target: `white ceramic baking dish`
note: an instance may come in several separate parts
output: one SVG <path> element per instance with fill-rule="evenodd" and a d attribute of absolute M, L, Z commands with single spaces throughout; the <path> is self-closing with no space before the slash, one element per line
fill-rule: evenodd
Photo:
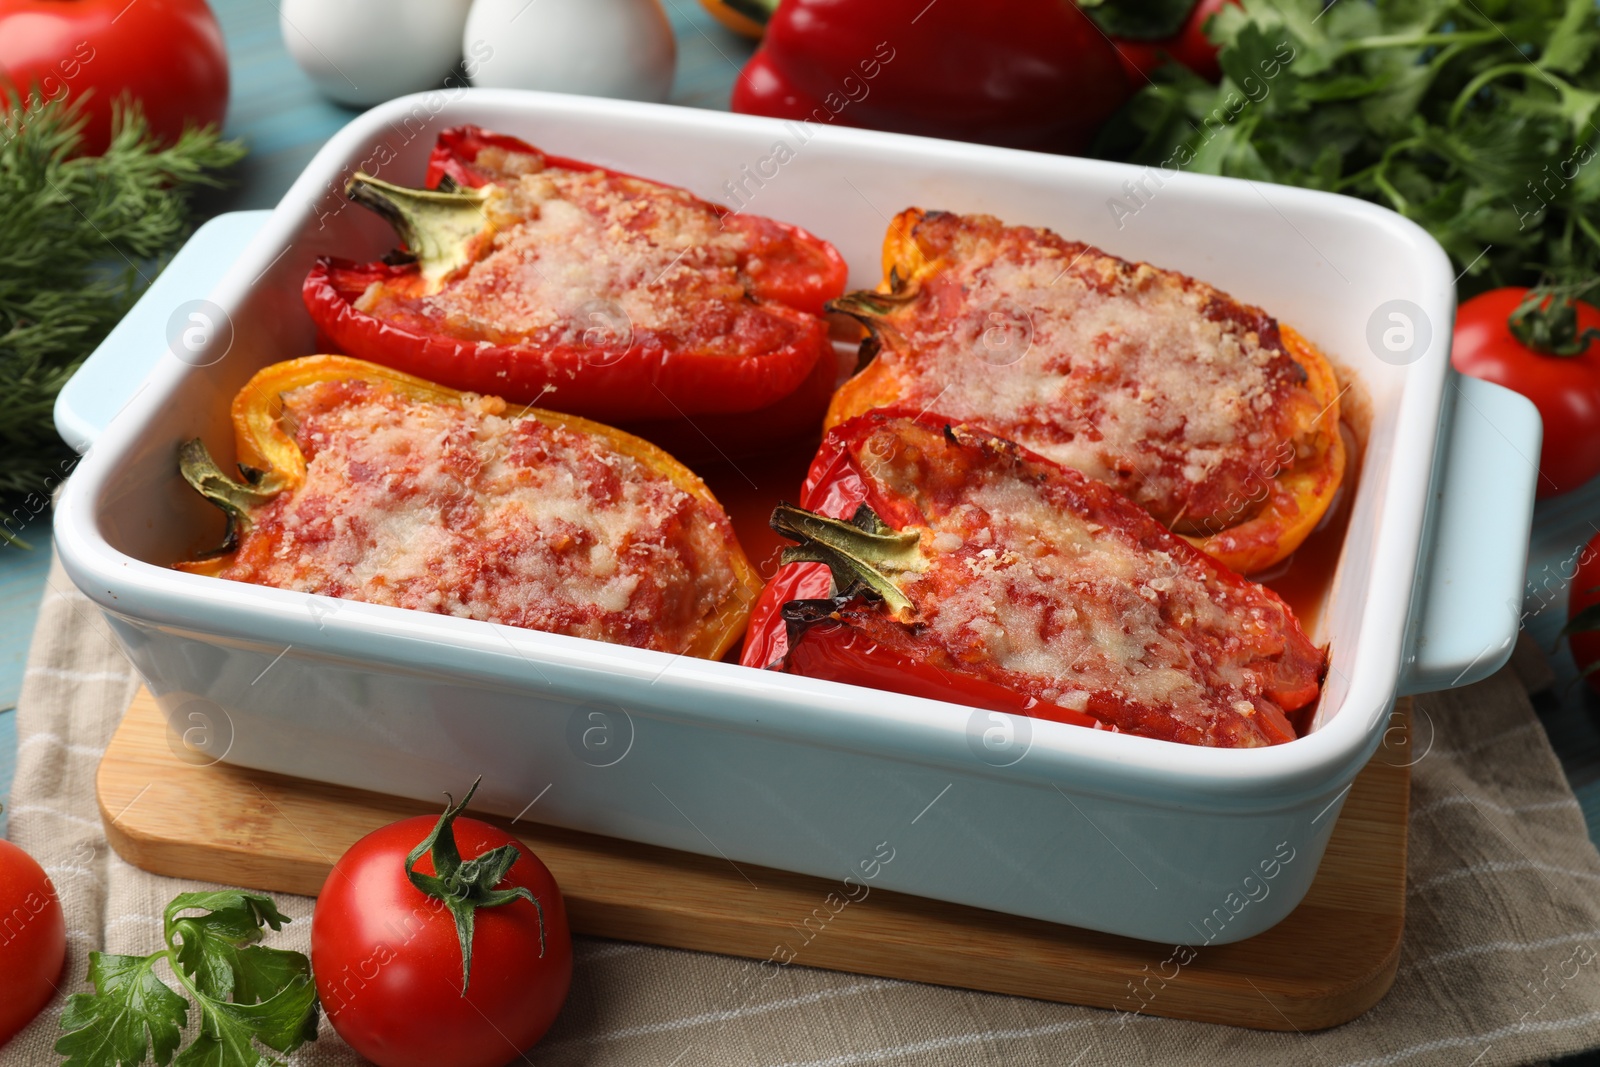
<path fill-rule="evenodd" d="M 820 129 L 704 111 L 533 93 L 478 91 L 400 99 L 361 115 L 324 147 L 274 212 L 223 218 L 207 228 L 63 394 L 57 417 L 64 436 L 88 451 L 58 504 L 55 539 L 68 574 L 99 607 L 173 723 L 229 762 L 426 799 L 485 775 L 478 802 L 487 811 L 831 878 L 876 871 L 876 886 L 1142 938 L 1190 944 L 1239 940 L 1279 922 L 1309 887 L 1348 785 L 1380 744 L 1396 694 L 1474 681 L 1506 660 L 1516 629 L 1540 428 L 1532 405 L 1496 387 L 1457 378 L 1447 365 L 1454 290 L 1448 258 L 1422 230 L 1386 210 L 1334 195 L 850 129 Z M 951 704 L 434 615 L 237 584 L 166 569 L 219 523 L 174 472 L 176 443 L 202 435 L 226 463 L 229 398 L 261 365 L 314 350 L 299 284 L 317 254 L 374 257 L 394 244 L 389 227 L 336 192 L 357 166 L 415 185 L 436 132 L 464 121 L 519 135 L 549 150 L 651 176 L 806 227 L 835 243 L 850 262 L 853 286 L 875 285 L 886 219 L 906 205 L 976 212 L 1041 226 L 1205 279 L 1295 325 L 1356 375 L 1370 403 L 1370 440 L 1341 560 L 1313 636 L 1333 649 L 1326 692 L 1310 735 L 1267 751 L 1217 751 L 980 713 Z M 191 351 L 179 335 L 204 324 L 185 301 L 207 296 L 232 325 Z M 1290 850 L 1267 897 L 1234 915 L 1227 900 Z"/>

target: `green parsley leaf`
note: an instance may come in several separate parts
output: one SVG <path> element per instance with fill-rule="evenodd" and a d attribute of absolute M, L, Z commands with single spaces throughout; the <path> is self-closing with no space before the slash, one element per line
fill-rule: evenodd
<path fill-rule="evenodd" d="M 68 1033 L 57 1041 L 56 1049 L 70 1057 L 66 1067 L 135 1067 L 151 1060 L 161 1067 L 174 1062 L 181 1067 L 266 1067 L 280 1062 L 265 1050 L 286 1053 L 317 1036 L 318 1010 L 309 960 L 302 954 L 259 945 L 266 927 L 276 930 L 289 921 L 268 896 L 236 890 L 179 895 L 164 912 L 165 948 L 146 957 L 91 955 L 90 978 L 97 992 L 72 996 L 61 1022 Z M 198 1032 L 188 1047 L 178 1052 L 191 1001 L 200 1014 Z M 156 975 L 154 967 L 165 960 L 186 996 L 179 995 Z"/>
<path fill-rule="evenodd" d="M 1573 75 L 1580 74 L 1600 39 L 1592 17 L 1594 5 L 1590 0 L 1568 0 L 1560 21 L 1549 35 L 1547 45 L 1539 59 L 1539 67 L 1561 74 Z"/>
<path fill-rule="evenodd" d="M 258 946 L 248 946 L 235 951 L 233 958 L 235 984 L 232 998 L 235 1003 L 250 1004 L 272 1001 L 289 988 L 309 984 L 312 977 L 310 963 L 306 956 L 297 952 Z M 312 1019 L 311 1037 L 315 1037 L 315 1015 Z"/>
<path fill-rule="evenodd" d="M 269 999 L 298 975 L 309 975 L 309 965 L 301 954 L 250 948 L 263 937 L 262 925 L 278 930 L 286 920 L 269 897 L 237 890 L 216 892 L 183 894 L 171 901 L 164 914 L 169 946 L 175 948 L 175 960 L 204 995 L 223 1000 L 254 1002 Z M 207 914 L 186 916 L 182 912 L 205 909 Z"/>
<path fill-rule="evenodd" d="M 303 976 L 271 999 L 260 1004 L 241 1004 L 200 997 L 201 1035 L 177 1058 L 176 1067 L 272 1067 L 280 1061 L 255 1048 L 254 1041 L 279 1052 L 290 1051 L 307 1039 L 307 1019 L 313 1036 L 315 1031 L 315 988 L 308 976 Z"/>
<path fill-rule="evenodd" d="M 162 956 L 136 957 L 91 952 L 88 977 L 96 992 L 71 995 L 62 1016 L 60 1025 L 70 1032 L 58 1040 L 54 1049 L 68 1057 L 64 1067 L 135 1067 L 150 1058 L 163 1067 L 171 1062 L 187 1020 L 188 1004 L 155 976 L 152 967 Z"/>
<path fill-rule="evenodd" d="M 1428 229 L 1461 270 L 1462 297 L 1496 286 L 1537 284 L 1543 277 L 1586 278 L 1600 269 L 1600 56 L 1600 7 L 1588 0 L 1246 0 L 1242 8 L 1227 4 L 1209 26 L 1225 77 L 1214 87 L 1169 64 L 1102 131 L 1096 153 L 1124 161 L 1342 192 L 1386 205 Z M 1138 204 L 1111 205 L 1115 218 L 1131 216 Z"/>
<path fill-rule="evenodd" d="M 269 896 L 242 890 L 228 890 L 180 894 L 172 900 L 163 912 L 164 922 L 170 926 L 183 911 L 202 910 L 208 912 L 204 918 L 214 933 L 232 940 L 255 942 L 261 939 L 264 925 L 275 931 L 291 920 L 282 914 Z"/>

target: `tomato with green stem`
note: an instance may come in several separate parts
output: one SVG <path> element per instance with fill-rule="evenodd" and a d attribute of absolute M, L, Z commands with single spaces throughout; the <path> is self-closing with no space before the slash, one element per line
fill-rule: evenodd
<path fill-rule="evenodd" d="M 1498 384 L 1526 396 L 1538 408 L 1544 427 L 1537 492 L 1540 499 L 1569 492 L 1600 474 L 1600 349 L 1593 349 L 1590 342 L 1600 335 L 1600 308 L 1578 299 L 1585 287 L 1498 288 L 1472 298 L 1458 308 L 1453 339 L 1452 363 L 1459 372 Z"/>
<path fill-rule="evenodd" d="M 514 1059 L 547 1031 L 565 1000 L 571 981 L 572 949 L 562 896 L 547 867 L 511 835 L 488 823 L 460 816 L 478 785 L 458 804 L 452 803 L 440 817 L 419 816 L 382 827 L 358 841 L 338 860 L 321 892 L 313 919 L 311 957 L 319 996 L 331 1025 L 357 1052 L 381 1067 L 495 1067 Z"/>

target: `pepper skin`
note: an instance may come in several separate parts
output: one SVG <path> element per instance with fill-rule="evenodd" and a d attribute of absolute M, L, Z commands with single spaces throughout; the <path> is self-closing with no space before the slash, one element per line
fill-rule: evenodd
<path fill-rule="evenodd" d="M 1018 692 L 976 676 L 948 671 L 918 656 L 914 648 L 898 648 L 874 641 L 849 624 L 850 620 L 874 609 L 864 602 L 837 606 L 828 600 L 791 602 L 794 607 L 818 603 L 827 606 L 831 616 L 811 623 L 783 661 L 784 672 L 832 680 L 985 709 L 1023 715 L 1095 729 L 1116 729 L 1093 717 Z"/>
<path fill-rule="evenodd" d="M 735 83 L 731 104 L 735 112 L 932 136 L 1048 152 L 1078 152 L 1131 92 L 1114 46 L 1070 0 L 1001 0 L 930 4 L 925 0 L 786 0 L 772 16 L 762 45 Z"/>

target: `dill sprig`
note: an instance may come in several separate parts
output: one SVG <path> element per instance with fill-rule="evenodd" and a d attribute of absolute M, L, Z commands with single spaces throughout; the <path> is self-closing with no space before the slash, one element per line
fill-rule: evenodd
<path fill-rule="evenodd" d="M 189 129 L 171 146 L 157 142 L 137 104 L 116 109 L 110 145 L 102 156 L 79 155 L 84 117 L 75 105 L 0 97 L 0 455 L 0 505 L 9 510 L 26 495 L 47 495 L 70 454 L 53 430 L 52 409 L 57 394 L 79 365 L 128 310 L 191 230 L 187 198 L 196 187 L 220 185 L 215 172 L 236 163 L 246 152 L 241 141 L 223 141 L 215 128 Z"/>

